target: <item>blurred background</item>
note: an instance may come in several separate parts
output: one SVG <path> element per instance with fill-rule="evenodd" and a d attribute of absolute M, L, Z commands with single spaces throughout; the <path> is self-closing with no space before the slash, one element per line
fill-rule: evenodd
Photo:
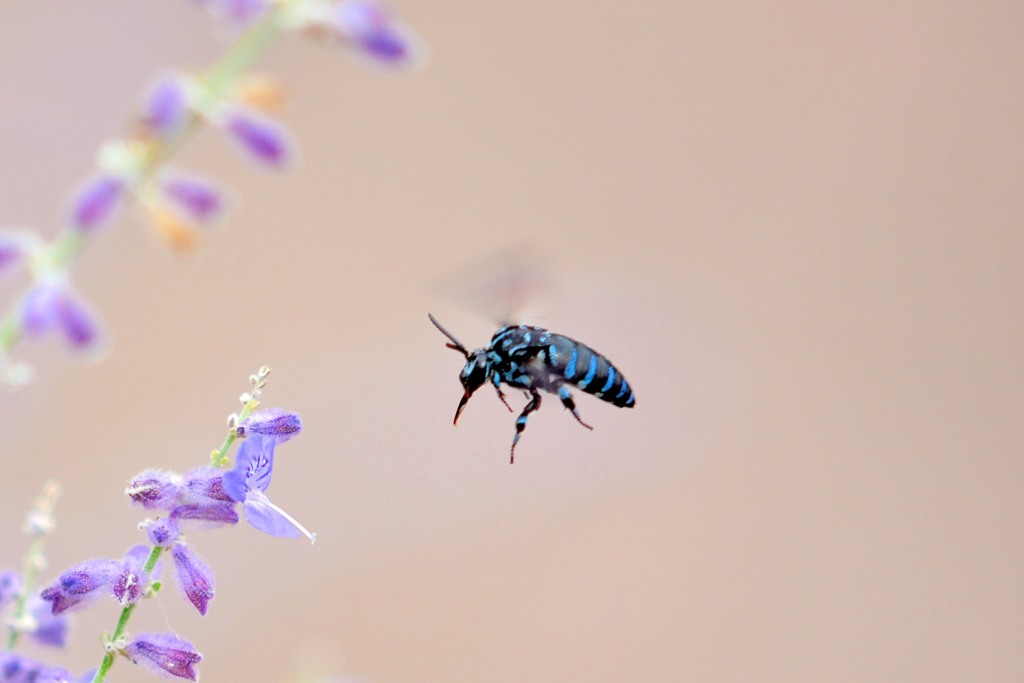
<path fill-rule="evenodd" d="M 182 471 L 206 462 L 252 372 L 265 363 L 274 369 L 264 402 L 303 414 L 304 435 L 280 447 L 270 497 L 321 536 L 317 544 L 266 537 L 245 524 L 189 537 L 218 575 L 218 594 L 205 620 L 170 589 L 137 613 L 132 631 L 174 631 L 200 647 L 203 680 L 295 681 L 312 674 L 347 673 L 372 681 L 1006 681 L 1024 678 L 1024 458 L 1023 135 L 1024 5 L 1018 2 L 455 2 L 406 0 L 395 7 L 432 47 L 427 68 L 400 76 L 368 70 L 337 48 L 291 37 L 260 63 L 289 90 L 286 120 L 300 143 L 302 162 L 284 176 L 255 170 L 218 134 L 205 131 L 178 161 L 231 187 L 237 205 L 196 259 L 169 256 L 138 211 L 127 211 L 75 268 L 75 284 L 105 319 L 113 340 L 108 359 L 91 367 L 74 360 L 57 337 L 19 348 L 40 370 L 33 386 L 0 397 L 0 566 L 17 566 L 27 542 L 18 530 L 29 501 L 50 476 L 64 484 L 47 578 L 87 557 L 118 556 L 142 538 L 122 490 L 129 477 L 150 466 Z M 190 3 L 4 1 L 0 8 L 0 224 L 54 234 L 69 190 L 89 174 L 98 144 L 124 130 L 145 86 L 167 66 L 200 69 L 219 58 L 230 36 Z M 507 455 L 515 418 L 485 389 L 452 428 L 462 360 L 426 320 L 430 310 L 470 348 L 486 344 L 502 312 L 465 304 L 487 298 L 489 277 L 541 261 L 550 281 L 535 291 L 539 313 L 525 319 L 582 340 L 613 359 L 637 391 L 634 411 L 578 395 L 586 432 L 551 398 L 532 418 L 510 467 Z M 96 637 L 117 621 L 112 602 L 79 615 L 63 664 L 82 672 L 100 660 Z M 111 680 L 151 680 L 125 662 Z M 6 303 L 20 281 L 6 277 L 0 289 Z"/>

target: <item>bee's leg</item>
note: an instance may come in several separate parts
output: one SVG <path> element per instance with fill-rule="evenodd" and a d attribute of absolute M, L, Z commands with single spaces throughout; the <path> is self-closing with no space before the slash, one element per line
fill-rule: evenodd
<path fill-rule="evenodd" d="M 496 372 L 492 374 L 492 381 L 498 396 L 502 403 L 507 407 L 510 412 L 514 412 L 513 409 L 507 401 L 505 396 L 500 387 L 500 375 Z"/>
<path fill-rule="evenodd" d="M 524 408 L 522 412 L 517 419 L 516 424 L 516 432 L 512 442 L 510 454 L 510 464 L 514 463 L 514 451 L 522 433 L 525 429 L 527 422 L 528 415 L 538 409 L 541 403 L 541 396 L 535 389 L 530 392 L 531 399 Z"/>
<path fill-rule="evenodd" d="M 569 410 L 578 422 L 583 426 L 590 430 L 594 428 L 588 424 L 583 422 L 577 410 L 573 399 L 568 389 L 564 385 L 558 387 L 558 395 L 565 408 Z"/>

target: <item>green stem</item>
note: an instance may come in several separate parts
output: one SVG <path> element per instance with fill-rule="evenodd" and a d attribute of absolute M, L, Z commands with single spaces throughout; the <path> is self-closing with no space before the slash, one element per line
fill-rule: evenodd
<path fill-rule="evenodd" d="M 112 666 L 120 645 L 119 641 L 123 638 L 126 631 L 127 625 L 137 603 L 133 603 L 123 608 L 113 634 L 109 638 L 109 645 L 100 666 L 92 679 L 92 683 L 103 683 L 107 674 Z M 161 555 L 163 549 L 159 546 L 154 546 L 151 550 L 148 558 L 143 568 L 143 572 L 147 575 L 151 573 Z"/>
<path fill-rule="evenodd" d="M 222 468 L 228 464 L 227 453 L 231 445 L 237 437 L 236 431 L 232 428 L 228 433 L 219 449 L 213 452 L 211 459 L 211 464 L 213 467 Z M 253 399 L 246 402 L 237 417 L 237 422 L 240 423 L 250 415 L 260 404 L 258 400 Z"/>
<path fill-rule="evenodd" d="M 272 9 L 240 37 L 219 62 L 207 71 L 202 78 L 202 100 L 196 105 L 200 111 L 207 111 L 227 95 L 237 79 L 251 68 L 272 46 L 281 35 L 283 10 L 282 5 L 274 5 Z M 202 121 L 198 116 L 192 115 L 187 123 L 170 139 L 156 141 L 148 149 L 138 173 L 137 181 L 140 187 L 147 182 L 166 160 L 173 156 L 198 129 Z M 91 236 L 69 228 L 64 228 L 55 240 L 46 248 L 42 258 L 55 269 L 69 270 L 91 241 Z M 20 294 L 0 319 L 0 371 L 8 363 L 12 352 L 22 338 L 20 326 L 21 308 L 27 291 Z"/>

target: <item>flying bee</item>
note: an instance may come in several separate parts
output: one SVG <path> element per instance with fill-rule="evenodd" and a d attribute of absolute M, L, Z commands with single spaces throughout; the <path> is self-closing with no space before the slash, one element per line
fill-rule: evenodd
<path fill-rule="evenodd" d="M 495 388 L 498 396 L 510 412 L 514 412 L 501 389 L 501 383 L 523 391 L 530 399 L 516 421 L 516 430 L 511 444 L 510 463 L 514 463 L 514 451 L 527 423 L 528 416 L 541 406 L 541 389 L 556 395 L 579 423 L 588 429 L 594 429 L 581 419 L 567 385 L 572 385 L 616 406 L 630 408 L 635 405 L 634 394 L 625 378 L 609 360 L 591 348 L 566 336 L 554 333 L 542 328 L 524 325 L 502 327 L 495 332 L 487 347 L 477 349 L 471 352 L 438 322 L 431 313 L 428 318 L 450 341 L 446 346 L 463 354 L 467 359 L 459 378 L 465 390 L 452 422 L 456 424 L 471 395 L 489 380 Z"/>

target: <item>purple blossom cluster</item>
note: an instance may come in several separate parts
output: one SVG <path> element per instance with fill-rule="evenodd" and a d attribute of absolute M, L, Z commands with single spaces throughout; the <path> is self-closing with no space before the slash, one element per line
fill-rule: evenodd
<path fill-rule="evenodd" d="M 150 543 L 133 546 L 122 558 L 95 558 L 77 564 L 62 572 L 55 581 L 27 600 L 27 609 L 16 629 L 44 645 L 62 647 L 66 640 L 69 613 L 86 608 L 104 598 L 112 598 L 127 616 L 140 601 L 155 594 L 162 587 L 163 556 L 169 557 L 171 570 L 180 593 L 204 617 L 217 591 L 213 571 L 186 539 L 186 532 L 233 525 L 241 519 L 237 507 L 252 526 L 274 537 L 305 536 L 314 542 L 316 537 L 270 500 L 266 493 L 271 481 L 276 447 L 299 434 L 303 426 L 298 415 L 277 408 L 254 412 L 240 419 L 233 416 L 229 439 L 243 438 L 232 468 L 225 470 L 209 465 L 180 474 L 154 469 L 141 472 L 129 482 L 125 492 L 131 503 L 158 514 L 140 524 Z M 201 655 L 192 644 L 173 634 L 140 634 L 132 636 L 116 631 L 106 644 L 108 655 L 121 654 L 134 663 L 181 679 L 196 680 Z M 0 681 L 75 681 L 69 672 L 10 653 L 0 661 Z M 0 612 L 26 593 L 20 573 L 9 570 L 0 572 Z M 245 396 L 247 406 L 256 405 L 268 370 L 253 376 L 254 392 Z"/>
<path fill-rule="evenodd" d="M 0 274 L 27 263 L 32 283 L 8 315 L 16 332 L 0 333 L 0 383 L 13 384 L 9 348 L 20 338 L 34 339 L 59 331 L 72 350 L 93 351 L 101 347 L 103 324 L 72 286 L 69 273 L 71 263 L 85 243 L 111 224 L 124 206 L 133 202 L 143 210 L 158 236 L 174 251 L 194 251 L 201 236 L 223 216 L 229 203 L 219 183 L 200 174 L 176 168 L 167 161 L 186 138 L 203 125 L 218 129 L 256 166 L 277 172 L 289 169 L 298 155 L 289 129 L 273 115 L 273 103 L 280 99 L 273 84 L 248 78 L 244 69 L 266 48 L 259 36 L 299 33 L 337 43 L 362 62 L 394 71 L 422 65 L 425 53 L 421 40 L 386 6 L 376 0 L 192 0 L 232 27 L 244 30 L 230 59 L 200 75 L 172 71 L 163 75 L 145 92 L 132 135 L 108 142 L 99 150 L 97 170 L 71 193 L 61 236 L 51 243 L 0 230 Z"/>

